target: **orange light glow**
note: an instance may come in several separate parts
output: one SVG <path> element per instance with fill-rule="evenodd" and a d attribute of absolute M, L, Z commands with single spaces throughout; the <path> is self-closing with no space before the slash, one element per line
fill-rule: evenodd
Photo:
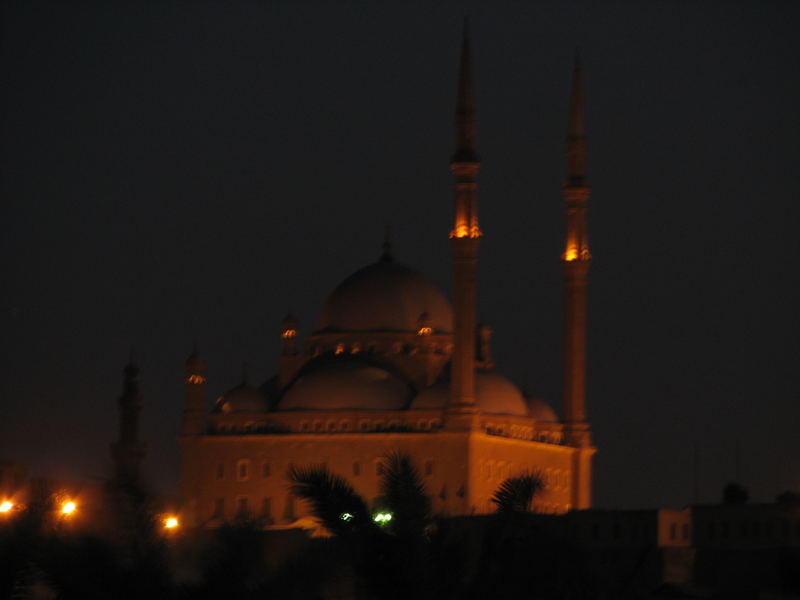
<path fill-rule="evenodd" d="M 281 337 L 283 339 L 291 339 L 296 337 L 297 333 L 298 332 L 294 329 L 286 329 L 286 330 L 282 332 Z"/>
<path fill-rule="evenodd" d="M 342 343 L 338 344 L 337 344 L 335 348 L 335 354 L 341 354 L 345 351 L 345 347 L 344 344 L 340 344 Z"/>
<path fill-rule="evenodd" d="M 14 505 L 11 501 L 3 501 L 0 505 L 0 513 L 5 513 L 10 512 Z"/>
<path fill-rule="evenodd" d="M 569 246 L 564 254 L 564 261 L 574 261 L 578 259 L 579 255 L 578 249 L 573 246 Z"/>
<path fill-rule="evenodd" d="M 481 237 L 482 233 L 477 225 L 470 228 L 466 223 L 460 223 L 450 232 L 450 238 L 470 238 L 475 239 Z"/>
<path fill-rule="evenodd" d="M 187 378 L 187 382 L 193 384 L 201 384 L 205 382 L 205 378 L 200 375 L 194 374 L 192 375 L 191 375 Z"/>
<path fill-rule="evenodd" d="M 433 328 L 428 326 L 423 326 L 423 327 L 418 328 L 417 335 L 421 336 L 425 336 L 430 335 L 433 333 Z"/>
<path fill-rule="evenodd" d="M 164 517 L 163 524 L 166 529 L 175 529 L 179 527 L 179 520 L 175 516 Z"/>
<path fill-rule="evenodd" d="M 62 503 L 61 510 L 61 514 L 65 516 L 70 516 L 76 511 L 77 507 L 75 501 L 66 501 Z"/>

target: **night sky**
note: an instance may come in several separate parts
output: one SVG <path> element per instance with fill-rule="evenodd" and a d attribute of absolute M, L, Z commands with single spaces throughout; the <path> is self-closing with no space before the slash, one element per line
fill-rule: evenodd
<path fill-rule="evenodd" d="M 0 458 L 22 460 L 34 474 L 80 478 L 102 477 L 110 472 L 109 443 L 115 438 L 123 369 L 132 345 L 143 376 L 146 471 L 157 490 L 171 491 L 177 481 L 183 366 L 195 340 L 209 367 L 209 401 L 238 383 L 243 360 L 257 384 L 276 370 L 279 321 L 290 308 L 307 334 L 326 296 L 346 275 L 379 257 L 385 223 L 391 223 L 397 259 L 423 271 L 449 293 L 454 93 L 462 17 L 472 17 L 478 123 L 480 217 L 485 236 L 480 249 L 479 314 L 495 331 L 493 350 L 499 371 L 560 408 L 561 271 L 564 207 L 560 194 L 570 73 L 576 46 L 583 55 L 589 142 L 591 269 L 588 409 L 596 441 L 595 504 L 606 507 L 682 506 L 693 499 L 693 453 L 697 447 L 700 502 L 716 501 L 725 482 L 735 477 L 738 439 L 741 478 L 755 500 L 767 501 L 788 487 L 800 492 L 799 170 L 798 2 L 217 2 L 7 3 L 2 7 L 1 149 Z"/>

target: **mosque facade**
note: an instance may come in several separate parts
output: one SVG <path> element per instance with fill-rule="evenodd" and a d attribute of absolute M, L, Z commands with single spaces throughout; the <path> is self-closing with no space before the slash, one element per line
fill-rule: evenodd
<path fill-rule="evenodd" d="M 262 385 L 253 387 L 246 380 L 217 399 L 209 413 L 206 407 L 205 364 L 196 352 L 186 362 L 185 399 L 181 441 L 182 458 L 179 491 L 186 524 L 211 527 L 241 517 L 255 517 L 272 526 L 289 526 L 308 515 L 308 509 L 290 493 L 287 472 L 291 466 L 321 465 L 346 478 L 367 501 L 377 500 L 383 457 L 395 450 L 409 454 L 419 470 L 437 513 L 452 516 L 493 512 L 492 495 L 506 478 L 528 472 L 540 473 L 546 486 L 533 505 L 537 512 L 560 513 L 591 506 L 592 457 L 595 452 L 585 411 L 586 290 L 590 258 L 585 217 L 589 188 L 585 173 L 585 139 L 580 67 L 578 63 L 573 74 L 567 142 L 567 175 L 563 187 L 567 223 L 564 253 L 564 390 L 562 418 L 542 399 L 525 397 L 518 387 L 496 370 L 491 355 L 489 328 L 476 323 L 476 266 L 482 232 L 478 221 L 477 178 L 480 164 L 475 144 L 476 115 L 472 92 L 469 39 L 465 32 L 460 63 L 456 116 L 456 148 L 451 161 L 455 192 L 454 223 L 450 232 L 453 272 L 452 302 L 423 274 L 395 260 L 387 243 L 379 260 L 356 271 L 335 288 L 326 301 L 307 340 L 299 340 L 296 319 L 288 314 L 280 331 L 281 354 L 276 375 Z M 141 449 L 131 445 L 132 461 Z M 124 458 L 124 446 L 114 451 Z"/>

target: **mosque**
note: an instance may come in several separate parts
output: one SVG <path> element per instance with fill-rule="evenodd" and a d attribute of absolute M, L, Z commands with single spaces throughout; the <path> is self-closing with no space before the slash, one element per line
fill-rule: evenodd
<path fill-rule="evenodd" d="M 275 527 L 291 525 L 309 514 L 306 506 L 291 495 L 286 474 L 290 466 L 323 465 L 345 478 L 370 502 L 378 497 L 382 458 L 393 450 L 410 454 L 421 473 L 437 514 L 456 516 L 493 512 L 492 495 L 505 478 L 530 471 L 541 473 L 546 484 L 533 509 L 551 514 L 590 507 L 593 446 L 585 410 L 586 299 L 589 254 L 585 209 L 589 198 L 580 66 L 577 62 L 572 81 L 567 142 L 567 175 L 563 187 L 567 227 L 562 261 L 564 278 L 564 390 L 562 419 L 542 399 L 526 398 L 517 386 L 494 369 L 490 346 L 491 330 L 476 323 L 476 265 L 482 232 L 478 222 L 477 177 L 480 165 L 475 143 L 476 117 L 472 93 L 470 43 L 465 32 L 460 60 L 456 113 L 456 148 L 451 161 L 455 192 L 454 224 L 450 233 L 453 275 L 452 303 L 425 275 L 395 260 L 387 243 L 379 260 L 352 273 L 330 293 L 307 340 L 298 339 L 296 318 L 287 315 L 277 340 L 282 349 L 276 375 L 257 388 L 246 381 L 221 395 L 208 412 L 203 361 L 195 351 L 186 362 L 185 400 L 181 439 L 182 458 L 179 491 L 184 521 L 189 525 L 212 527 L 241 516 L 253 516 Z M 119 468 L 134 469 L 143 454 L 134 429 L 113 448 Z M 138 410 L 135 392 L 126 413 L 125 395 L 120 401 L 124 435 L 126 418 L 135 420 Z"/>

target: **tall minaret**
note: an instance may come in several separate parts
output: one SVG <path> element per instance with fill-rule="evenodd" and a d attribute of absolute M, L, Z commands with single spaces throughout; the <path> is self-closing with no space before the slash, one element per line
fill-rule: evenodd
<path fill-rule="evenodd" d="M 583 447 L 592 445 L 585 411 L 587 312 L 587 280 L 591 257 L 587 234 L 586 211 L 590 190 L 586 172 L 586 140 L 584 124 L 584 107 L 580 60 L 577 55 L 572 80 L 567 139 L 567 175 L 562 189 L 567 208 L 565 249 L 562 259 L 564 271 L 564 359 L 563 404 L 565 431 L 570 445 Z"/>
<path fill-rule="evenodd" d="M 451 364 L 451 395 L 447 410 L 451 414 L 472 414 L 476 412 L 475 391 L 476 266 L 479 241 L 482 234 L 479 228 L 477 210 L 477 188 L 476 181 L 480 163 L 475 149 L 476 121 L 471 79 L 471 63 L 468 24 L 465 19 L 459 74 L 456 113 L 456 148 L 450 165 L 455 179 L 455 211 L 454 226 L 450 234 L 453 256 L 454 347 Z"/>
<path fill-rule="evenodd" d="M 119 430 L 119 440 L 111 444 L 111 452 L 114 463 L 116 482 L 134 485 L 140 482 L 140 466 L 145 454 L 145 446 L 139 439 L 139 416 L 142 406 L 142 398 L 139 387 L 139 368 L 135 365 L 132 356 L 124 371 L 123 391 L 118 403 L 120 411 Z"/>

